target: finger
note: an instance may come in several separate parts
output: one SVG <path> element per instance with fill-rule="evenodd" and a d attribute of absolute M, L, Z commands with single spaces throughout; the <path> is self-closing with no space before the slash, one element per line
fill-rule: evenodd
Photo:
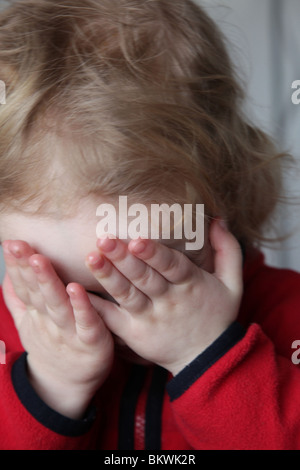
<path fill-rule="evenodd" d="M 196 275 L 201 275 L 201 270 L 197 268 L 195 264 L 191 261 L 182 253 L 166 246 L 161 243 L 151 240 L 141 239 L 136 240 L 131 240 L 128 247 L 129 251 L 142 260 L 159 273 L 169 282 L 175 284 L 179 284 L 187 282 Z"/>
<path fill-rule="evenodd" d="M 210 235 L 210 241 L 215 252 L 214 267 L 214 275 L 226 286 L 232 291 L 238 293 L 242 290 L 243 269 L 242 264 L 242 254 L 240 245 L 234 236 L 229 231 L 223 221 L 216 220 L 211 224 Z"/>
<path fill-rule="evenodd" d="M 3 297 L 5 302 L 12 316 L 17 327 L 18 328 L 22 320 L 23 316 L 26 312 L 26 306 L 19 298 L 16 294 L 12 283 L 7 272 L 6 272 L 2 283 Z"/>
<path fill-rule="evenodd" d="M 17 296 L 25 303 L 29 305 L 31 302 L 31 297 L 30 292 L 36 290 L 37 284 L 34 274 L 31 269 L 28 261 L 30 256 L 36 252 L 25 242 L 16 240 L 10 241 L 8 240 L 3 242 L 3 251 L 7 272 L 10 278 Z"/>
<path fill-rule="evenodd" d="M 104 299 L 100 294 L 91 293 L 87 292 L 87 294 L 92 305 L 95 309 L 97 313 L 101 317 L 108 329 L 117 335 L 123 330 L 126 322 L 128 323 L 128 315 L 126 311 L 125 312 L 115 303 L 109 300 Z"/>
<path fill-rule="evenodd" d="M 101 317 L 91 303 L 87 293 L 83 287 L 80 284 L 72 283 L 67 286 L 66 290 L 69 296 L 72 307 L 75 320 L 75 325 L 78 337 L 83 342 L 87 344 L 94 344 L 101 339 L 108 340 L 110 335 Z"/>
<path fill-rule="evenodd" d="M 129 251 L 126 243 L 116 238 L 115 239 L 109 238 L 98 239 L 97 246 L 100 250 L 114 265 L 124 276 L 142 292 L 146 295 L 151 298 L 162 295 L 168 290 L 169 284 L 166 279 L 142 260 L 138 259 L 134 254 Z"/>
<path fill-rule="evenodd" d="M 66 291 L 65 286 L 56 273 L 49 259 L 42 255 L 36 254 L 29 259 L 29 262 L 36 276 L 39 288 L 39 291 L 42 295 L 44 304 L 47 312 L 55 324 L 59 327 L 64 328 L 67 326 L 74 326 L 74 321 L 73 312 L 69 297 Z"/>
<path fill-rule="evenodd" d="M 19 268 L 17 257 L 10 250 L 10 241 L 7 240 L 2 243 L 3 249 L 3 253 L 6 267 L 6 271 L 11 281 L 14 290 L 17 296 L 25 303 L 28 299 L 28 292 L 24 285 L 22 277 L 20 273 Z"/>
<path fill-rule="evenodd" d="M 96 279 L 105 289 L 118 303 L 122 307 L 132 313 L 140 313 L 146 308 L 150 301 L 148 297 L 140 291 L 121 273 L 117 270 L 111 262 L 98 252 L 93 252 L 86 259 L 86 264 Z"/>

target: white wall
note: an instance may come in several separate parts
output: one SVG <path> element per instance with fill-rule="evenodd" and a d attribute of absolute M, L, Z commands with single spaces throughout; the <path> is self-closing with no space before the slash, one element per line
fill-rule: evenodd
<path fill-rule="evenodd" d="M 300 162 L 300 106 L 293 105 L 291 101 L 291 85 L 294 80 L 300 79 L 300 30 L 298 23 L 300 16 L 300 0 L 210 0 L 202 1 L 198 0 L 199 4 L 204 4 L 209 14 L 214 17 L 226 34 L 231 44 L 230 51 L 236 63 L 246 78 L 248 98 L 247 106 L 250 113 L 262 127 L 278 139 L 282 149 L 287 148 Z M 294 232 L 293 236 L 279 246 L 277 250 L 265 249 L 269 263 L 278 266 L 289 267 L 300 271 L 300 206 L 293 205 L 289 210 L 285 209 L 278 215 L 278 229 Z M 300 174 L 294 171 L 286 176 L 286 186 L 289 196 L 300 198 Z M 0 251 L 0 282 L 3 275 L 3 264 Z"/>
<path fill-rule="evenodd" d="M 231 44 L 230 51 L 239 69 L 246 78 L 246 91 L 248 96 L 247 107 L 252 118 L 276 139 L 281 149 L 289 151 L 297 161 L 297 167 L 285 175 L 286 196 L 295 202 L 297 197 L 300 202 L 300 105 L 294 105 L 291 100 L 292 90 L 291 85 L 294 80 L 300 80 L 300 30 L 299 26 L 300 10 L 300 0 L 207 0 L 205 3 L 207 10 L 222 28 Z M 290 238 L 273 248 L 264 249 L 269 263 L 281 267 L 289 267 L 300 271 L 300 204 L 284 205 L 278 214 L 277 221 L 277 229 L 280 234 L 293 233 Z"/>

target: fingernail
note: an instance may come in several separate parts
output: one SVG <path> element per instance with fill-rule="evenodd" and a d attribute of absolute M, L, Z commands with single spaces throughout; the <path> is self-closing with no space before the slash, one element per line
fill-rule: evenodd
<path fill-rule="evenodd" d="M 37 260 L 31 260 L 30 263 L 32 268 L 36 273 L 40 273 L 41 271 L 40 267 Z"/>
<path fill-rule="evenodd" d="M 75 289 L 71 286 L 67 286 L 67 293 L 68 293 L 70 297 L 75 297 L 76 295 Z"/>
<path fill-rule="evenodd" d="M 116 246 L 116 240 L 108 237 L 104 237 L 106 238 L 102 238 L 98 239 L 97 246 L 102 250 L 106 252 L 110 252 L 114 250 Z"/>
<path fill-rule="evenodd" d="M 140 240 L 137 240 L 135 244 L 132 247 L 132 251 L 133 249 L 134 253 L 138 254 L 142 253 L 145 249 L 146 247 L 146 243 Z"/>
<path fill-rule="evenodd" d="M 219 219 L 219 225 L 224 231 L 228 231 L 228 227 L 227 222 L 223 219 Z"/>
<path fill-rule="evenodd" d="M 97 267 L 102 267 L 104 263 L 104 260 L 102 256 L 98 253 L 93 253 L 87 256 L 87 263 L 92 266 L 95 267 L 97 264 Z"/>
<path fill-rule="evenodd" d="M 21 252 L 18 246 L 12 245 L 11 245 L 9 249 L 10 253 L 13 255 L 17 258 L 21 258 L 22 256 Z"/>

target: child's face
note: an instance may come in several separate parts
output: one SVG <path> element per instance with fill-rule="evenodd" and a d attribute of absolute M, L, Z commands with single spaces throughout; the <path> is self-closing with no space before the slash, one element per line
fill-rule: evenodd
<path fill-rule="evenodd" d="M 97 238 L 96 229 L 99 219 L 96 215 L 96 208 L 104 202 L 86 198 L 79 203 L 77 213 L 70 217 L 57 219 L 17 212 L 12 212 L 0 215 L 0 240 L 22 240 L 28 243 L 35 251 L 48 257 L 51 261 L 58 275 L 66 285 L 71 282 L 78 282 L 88 291 L 99 294 L 108 299 L 113 300 L 85 266 L 85 258 L 90 252 L 95 251 Z M 202 268 L 211 271 L 211 254 L 206 247 L 203 251 L 203 259 Z M 172 242 L 172 247 L 180 250 L 183 241 Z"/>
<path fill-rule="evenodd" d="M 105 293 L 103 289 L 85 266 L 85 258 L 89 252 L 96 250 L 96 228 L 97 222 L 95 201 L 90 200 L 86 200 L 78 204 L 78 212 L 73 217 L 57 219 L 17 212 L 13 212 L 0 215 L 0 240 L 22 240 L 27 242 L 35 251 L 48 257 L 51 261 L 57 273 L 61 279 L 66 285 L 70 282 L 77 282 L 83 285 L 89 291 L 94 291 L 98 293 Z"/>

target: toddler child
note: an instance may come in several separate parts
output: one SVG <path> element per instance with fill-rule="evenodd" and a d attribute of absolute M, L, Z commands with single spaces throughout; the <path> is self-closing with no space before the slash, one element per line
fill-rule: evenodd
<path fill-rule="evenodd" d="M 1 449 L 154 449 L 158 450 L 227 449 L 300 449 L 300 373 L 291 360 L 291 344 L 300 337 L 298 316 L 300 301 L 298 273 L 267 267 L 257 247 L 281 191 L 280 156 L 268 137 L 246 120 L 241 110 L 242 93 L 234 74 L 220 31 L 200 7 L 189 0 L 25 0 L 13 2 L 0 16 L 0 77 L 6 84 L 6 104 L 0 107 L 0 233 L 6 265 L 0 308 L 0 337 L 6 346 L 6 364 L 1 364 L 0 445 Z M 138 204 L 205 204 L 205 242 L 202 250 L 186 251 L 184 239 L 156 240 L 143 237 L 128 239 L 96 236 L 97 206 L 108 203 L 116 206 L 120 194 Z"/>

